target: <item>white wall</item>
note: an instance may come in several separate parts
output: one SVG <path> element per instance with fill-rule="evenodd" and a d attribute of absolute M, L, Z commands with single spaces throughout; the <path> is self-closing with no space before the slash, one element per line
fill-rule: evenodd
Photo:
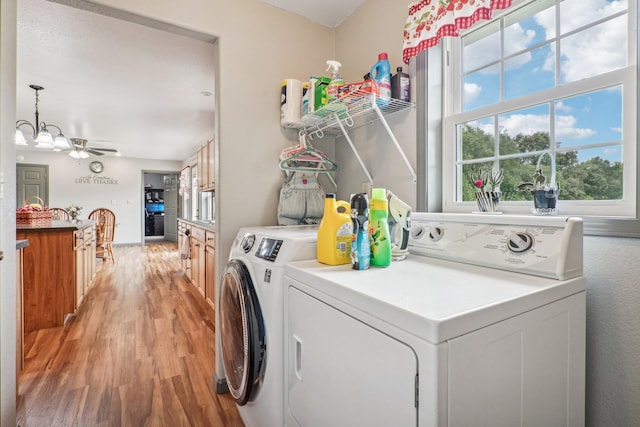
<path fill-rule="evenodd" d="M 16 0 L 3 0 L 0 4 L 0 169 L 0 248 L 4 253 L 4 258 L 0 263 L 0 426 L 15 426 L 16 402 L 16 378 L 15 374 L 16 360 L 16 299 L 15 222 L 15 191 L 9 190 L 15 187 L 15 146 L 12 142 L 15 131 L 15 112 L 16 78 L 15 62 L 16 48 Z"/>
<path fill-rule="evenodd" d="M 65 208 L 72 204 L 83 207 L 80 218 L 86 218 L 93 209 L 103 206 L 115 212 L 117 225 L 113 244 L 142 244 L 142 207 L 143 170 L 147 171 L 180 172 L 182 162 L 174 161 L 159 161 L 105 156 L 99 157 L 105 168 L 101 174 L 95 174 L 90 171 L 87 165 L 96 158 L 76 160 L 63 153 L 26 151 L 19 151 L 18 155 L 23 159 L 18 162 L 24 164 L 49 164 L 49 206 Z M 93 179 L 96 177 L 113 179 L 112 184 L 99 183 Z"/>
<path fill-rule="evenodd" d="M 403 0 L 368 0 L 336 30 L 336 59 L 342 62 L 342 75 L 348 82 L 362 81 L 362 76 L 371 70 L 381 52 L 388 53 L 392 74 L 396 73 L 396 68 L 400 66 L 410 74 L 412 82 L 412 100 L 415 100 L 415 65 L 410 67 L 402 62 L 402 32 L 407 16 L 407 2 Z M 374 179 L 374 187 L 381 187 L 389 189 L 415 209 L 417 189 L 412 176 L 404 161 L 381 123 L 377 122 L 371 125 L 360 128 L 350 133 L 353 142 L 365 165 Z M 367 179 L 345 138 L 336 138 L 336 158 L 342 169 L 338 174 L 339 197 L 347 199 L 350 193 L 360 192 L 362 184 Z M 388 120 L 389 125 L 402 150 L 408 158 L 414 171 L 416 167 L 416 120 L 415 109 L 392 115 Z"/>

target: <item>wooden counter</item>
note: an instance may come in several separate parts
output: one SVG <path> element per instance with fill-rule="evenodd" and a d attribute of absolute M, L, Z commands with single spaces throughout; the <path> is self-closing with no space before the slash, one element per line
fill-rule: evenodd
<path fill-rule="evenodd" d="M 23 298 L 24 334 L 35 330 L 63 325 L 67 315 L 74 313 L 80 303 L 86 289 L 92 283 L 95 270 L 95 236 L 95 220 L 81 220 L 75 223 L 68 221 L 54 221 L 46 226 L 17 225 L 16 240 L 29 240 L 29 245 L 23 249 Z"/>

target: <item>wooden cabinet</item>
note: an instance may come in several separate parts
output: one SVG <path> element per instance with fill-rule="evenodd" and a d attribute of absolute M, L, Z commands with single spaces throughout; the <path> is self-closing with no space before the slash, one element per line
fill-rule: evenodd
<path fill-rule="evenodd" d="M 205 299 L 211 308 L 215 310 L 215 294 L 216 278 L 215 255 L 215 231 L 192 225 L 183 220 L 178 220 L 178 232 L 179 236 L 178 247 L 179 254 L 183 254 L 183 246 L 187 244 L 191 245 L 190 259 L 181 259 L 181 265 L 183 270 L 193 285 Z M 185 237 L 187 230 L 191 237 L 188 243 Z"/>
<path fill-rule="evenodd" d="M 96 262 L 95 225 L 81 230 L 75 231 L 74 236 L 75 246 L 74 244 L 75 256 L 75 274 L 76 278 L 75 291 L 75 310 L 79 307 L 89 289 L 94 283 L 96 268 Z"/>
<path fill-rule="evenodd" d="M 210 191 L 215 190 L 215 141 L 211 139 L 197 151 L 198 177 L 198 187 L 200 191 Z"/>
<path fill-rule="evenodd" d="M 16 250 L 16 375 L 18 376 L 22 371 L 24 367 L 24 339 L 23 316 L 23 246 Z"/>
<path fill-rule="evenodd" d="M 95 271 L 95 221 L 84 220 L 72 225 L 69 221 L 53 221 L 51 225 L 39 227 L 17 226 L 16 240 L 28 240 L 30 245 L 23 249 L 23 312 L 24 332 L 28 333 L 35 330 L 63 325 L 66 317 L 74 312 L 89 287 L 93 282 Z"/>
<path fill-rule="evenodd" d="M 215 287 L 216 279 L 215 256 L 215 233 L 211 231 L 206 231 L 205 258 L 205 298 L 208 304 L 215 310 Z"/>
<path fill-rule="evenodd" d="M 191 264 L 192 272 L 191 281 L 202 295 L 205 295 L 205 276 L 206 272 L 205 267 L 205 230 L 195 227 L 191 227 Z"/>

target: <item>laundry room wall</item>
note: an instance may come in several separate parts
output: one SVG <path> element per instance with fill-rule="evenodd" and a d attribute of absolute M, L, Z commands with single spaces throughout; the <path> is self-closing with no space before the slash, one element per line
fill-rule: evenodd
<path fill-rule="evenodd" d="M 105 207 L 115 212 L 117 225 L 114 238 L 114 244 L 142 244 L 142 171 L 180 171 L 181 162 L 134 159 L 109 156 L 102 156 L 99 160 L 104 164 L 104 171 L 97 175 L 89 170 L 88 164 L 96 157 L 79 160 L 74 159 L 62 153 L 21 151 L 19 163 L 49 165 L 49 206 L 65 208 L 72 204 L 83 207 L 80 219 L 85 219 L 94 208 Z"/>
<path fill-rule="evenodd" d="M 415 65 L 408 66 L 402 62 L 403 29 L 407 16 L 407 0 L 368 0 L 361 6 L 336 29 L 336 59 L 342 63 L 341 73 L 345 80 L 351 82 L 362 81 L 363 76 L 371 70 L 381 52 L 388 53 L 392 74 L 396 74 L 396 68 L 400 66 L 410 74 L 413 91 L 411 100 L 415 100 Z M 373 179 L 374 186 L 389 189 L 401 199 L 415 208 L 416 204 L 416 185 L 410 171 L 381 122 L 377 121 L 371 124 L 357 129 L 350 133 L 352 141 Z M 338 196 L 348 200 L 349 194 L 362 191 L 362 183 L 368 180 L 346 140 L 342 137 L 335 140 L 336 160 L 342 166 L 338 176 L 339 187 Z M 410 163 L 414 172 L 416 167 L 416 112 L 414 108 L 391 115 L 387 121 L 392 132 Z"/>

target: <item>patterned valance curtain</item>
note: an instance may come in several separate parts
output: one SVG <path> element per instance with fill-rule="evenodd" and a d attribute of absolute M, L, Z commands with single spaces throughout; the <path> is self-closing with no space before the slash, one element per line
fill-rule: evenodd
<path fill-rule="evenodd" d="M 404 62 L 408 64 L 410 59 L 425 50 L 438 44 L 441 37 L 448 36 L 459 36 L 459 30 L 469 28 L 478 21 L 491 19 L 493 9 L 505 9 L 511 6 L 511 0 L 423 0 L 409 4 L 409 15 L 406 22 L 404 31 L 403 58 Z"/>

